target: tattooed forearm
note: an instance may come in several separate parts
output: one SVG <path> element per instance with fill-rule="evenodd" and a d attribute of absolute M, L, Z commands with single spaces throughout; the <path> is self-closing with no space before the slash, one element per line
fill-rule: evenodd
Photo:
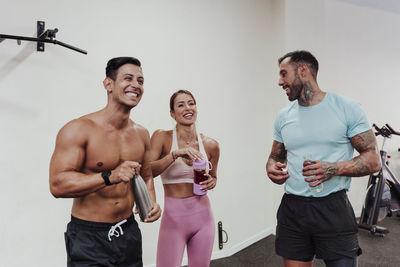
<path fill-rule="evenodd" d="M 267 169 L 267 173 L 269 168 L 272 168 L 277 162 L 286 163 L 287 159 L 286 158 L 287 152 L 283 143 L 280 143 L 276 141 L 274 141 L 272 147 L 271 152 L 267 161 L 266 167 Z"/>
<path fill-rule="evenodd" d="M 330 178 L 336 175 L 338 168 L 337 163 L 323 162 L 321 162 L 322 168 L 325 172 L 324 176 L 329 179 Z"/>
<path fill-rule="evenodd" d="M 287 151 L 286 150 L 284 146 L 284 144 L 278 142 L 274 142 L 269 158 L 270 159 L 274 160 L 276 162 L 286 162 Z"/>
<path fill-rule="evenodd" d="M 353 159 L 354 164 L 353 167 L 354 176 L 362 176 L 367 175 L 373 172 L 370 168 L 370 165 L 367 160 L 360 156 L 358 156 Z"/>
<path fill-rule="evenodd" d="M 350 140 L 353 146 L 360 154 L 360 155 L 353 158 L 352 160 L 344 162 L 341 165 L 340 171 L 341 175 L 349 176 L 354 177 L 358 177 L 370 174 L 375 172 L 379 170 L 381 166 L 380 158 L 377 149 L 375 136 L 372 130 L 368 130 L 353 137 Z"/>
<path fill-rule="evenodd" d="M 367 175 L 379 171 L 381 166 L 379 157 L 377 153 L 369 151 L 362 153 L 358 156 L 348 161 L 344 162 L 340 162 L 341 167 L 338 175 L 353 177 L 359 177 Z"/>

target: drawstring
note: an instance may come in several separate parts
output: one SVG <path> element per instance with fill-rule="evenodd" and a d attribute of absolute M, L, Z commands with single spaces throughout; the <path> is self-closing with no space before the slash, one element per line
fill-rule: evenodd
<path fill-rule="evenodd" d="M 111 227 L 108 233 L 108 237 L 109 241 L 113 241 L 111 239 L 112 236 L 119 237 L 121 235 L 123 235 L 123 231 L 121 225 L 128 221 L 126 220 L 128 219 L 124 219 L 124 220 L 118 223 Z M 118 232 L 118 228 L 119 230 L 121 232 Z"/>

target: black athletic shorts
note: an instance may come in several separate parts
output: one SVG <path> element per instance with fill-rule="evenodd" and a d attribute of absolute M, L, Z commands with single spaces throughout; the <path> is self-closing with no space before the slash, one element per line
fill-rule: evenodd
<path fill-rule="evenodd" d="M 324 197 L 305 197 L 288 194 L 284 194 L 277 215 L 277 221 L 275 248 L 277 254 L 287 259 L 299 261 L 312 261 L 315 255 L 318 259 L 331 260 L 340 259 L 345 257 L 354 258 L 361 254 L 361 250 L 358 243 L 357 236 L 358 229 L 356 219 L 351 205 L 344 189 Z"/>
<path fill-rule="evenodd" d="M 137 223 L 133 215 L 123 221 L 115 223 L 101 223 L 82 220 L 71 216 L 71 220 L 68 224 L 65 234 L 65 239 L 67 254 L 67 267 L 84 266 L 104 266 L 135 267 L 143 266 L 142 259 L 142 239 L 140 230 Z"/>

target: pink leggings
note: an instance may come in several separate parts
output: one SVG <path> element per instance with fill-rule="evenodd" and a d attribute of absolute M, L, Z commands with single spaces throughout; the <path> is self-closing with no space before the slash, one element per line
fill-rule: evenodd
<path fill-rule="evenodd" d="M 207 195 L 202 196 L 197 196 L 181 199 L 165 197 L 164 211 L 161 222 L 159 234 L 156 267 L 176 267 L 181 266 L 185 245 L 187 245 L 188 267 L 209 267 L 214 240 L 215 228 L 214 220 Z"/>

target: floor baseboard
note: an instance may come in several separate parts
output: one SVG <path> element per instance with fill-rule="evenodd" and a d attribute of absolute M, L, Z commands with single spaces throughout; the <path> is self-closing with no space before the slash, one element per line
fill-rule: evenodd
<path fill-rule="evenodd" d="M 242 242 L 235 245 L 230 248 L 225 249 L 218 251 L 214 251 L 211 258 L 212 260 L 219 259 L 231 256 L 236 253 L 246 248 L 264 238 L 270 235 L 275 233 L 274 228 L 267 228 L 260 232 L 247 239 Z M 187 265 L 187 259 L 186 252 L 182 262 L 182 265 Z M 144 267 L 154 267 L 157 265 L 153 264 L 148 264 L 150 265 L 144 265 Z"/>

